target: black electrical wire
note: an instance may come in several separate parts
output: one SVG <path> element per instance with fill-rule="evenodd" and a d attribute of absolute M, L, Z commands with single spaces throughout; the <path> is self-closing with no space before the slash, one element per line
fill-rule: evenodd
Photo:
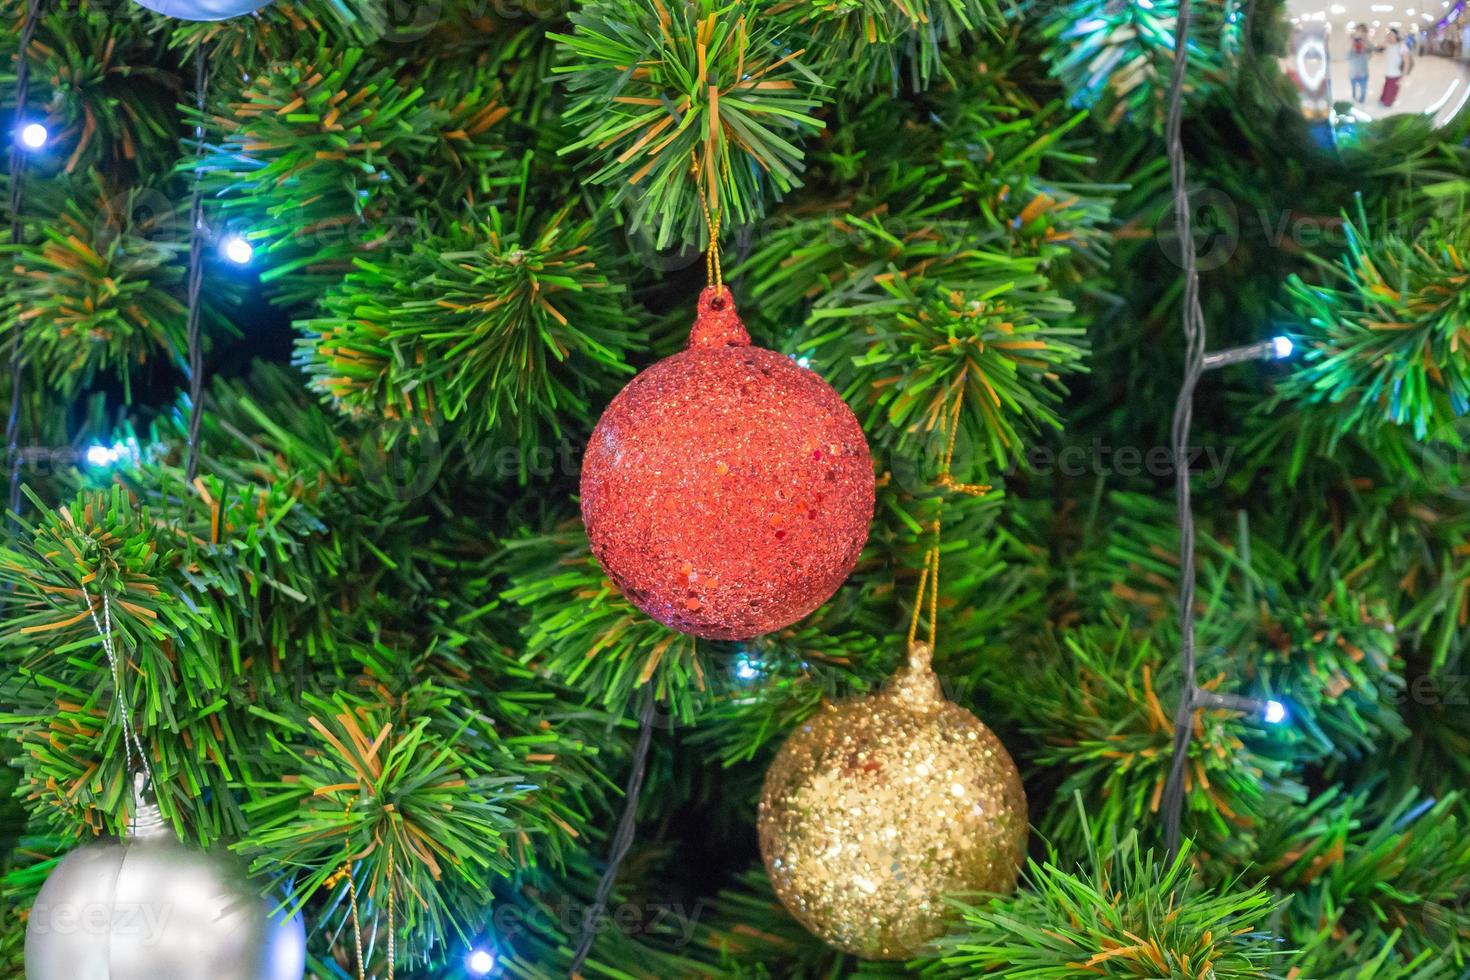
<path fill-rule="evenodd" d="M 20 245 L 24 235 L 22 218 L 25 157 L 19 139 L 27 110 L 30 70 L 28 54 L 42 10 L 42 0 L 30 0 L 23 23 L 19 43 L 16 73 L 16 104 L 7 171 L 10 177 L 11 245 Z M 12 331 L 10 357 L 10 372 L 11 396 L 5 432 L 5 441 L 9 474 L 9 512 L 18 515 L 21 501 L 21 455 L 19 441 L 24 366 L 21 339 L 21 320 L 17 316 Z"/>
<path fill-rule="evenodd" d="M 654 724 L 656 700 L 653 691 L 653 684 L 645 685 L 643 704 L 640 711 L 640 729 L 626 790 L 624 808 L 610 848 L 606 866 L 588 913 L 583 919 L 582 935 L 569 969 L 570 978 L 578 978 L 598 933 L 599 921 L 605 910 L 621 864 L 630 849 L 635 837 L 637 804 L 646 773 L 647 763 Z"/>
<path fill-rule="evenodd" d="M 1183 684 L 1175 719 L 1175 732 L 1171 765 L 1163 796 L 1167 850 L 1171 862 L 1178 853 L 1184 798 L 1184 779 L 1198 693 L 1195 636 L 1195 532 L 1187 451 L 1196 388 L 1204 369 L 1206 325 L 1199 297 L 1200 290 L 1182 136 L 1183 118 L 1183 96 L 1189 56 L 1190 0 L 1180 0 L 1176 22 L 1173 69 L 1170 81 L 1166 137 L 1180 258 L 1184 279 L 1182 325 L 1185 338 L 1184 373 L 1175 406 L 1171 434 L 1179 529 L 1179 626 Z"/>
<path fill-rule="evenodd" d="M 187 350 L 190 391 L 190 413 L 187 432 L 186 480 L 191 485 L 197 476 L 200 432 L 202 413 L 204 369 L 200 331 L 200 306 L 202 289 L 204 232 L 201 174 L 196 169 L 190 212 L 190 251 L 187 290 Z M 201 119 L 196 128 L 196 152 L 202 154 L 204 149 L 202 117 L 205 105 L 208 76 L 207 52 L 202 42 L 196 52 L 196 103 Z"/>

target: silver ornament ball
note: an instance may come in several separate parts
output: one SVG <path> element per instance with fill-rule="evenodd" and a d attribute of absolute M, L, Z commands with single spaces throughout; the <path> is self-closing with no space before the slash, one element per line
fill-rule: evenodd
<path fill-rule="evenodd" d="M 301 980 L 305 971 L 305 932 L 300 915 L 287 918 L 248 880 L 241 865 L 228 854 L 184 847 L 150 807 L 126 839 L 83 845 L 69 854 L 52 870 L 29 915 L 25 948 L 25 976 L 30 980 Z"/>
<path fill-rule="evenodd" d="M 271 0 L 135 0 L 139 5 L 166 16 L 189 21 L 215 21 L 228 19 L 253 12 L 267 5 Z"/>

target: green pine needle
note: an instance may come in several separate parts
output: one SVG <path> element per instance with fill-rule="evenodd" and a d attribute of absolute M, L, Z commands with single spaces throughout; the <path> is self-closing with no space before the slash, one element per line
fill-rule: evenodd
<path fill-rule="evenodd" d="M 1207 886 L 1195 870 L 1187 847 L 1171 862 L 1144 848 L 1136 833 L 1128 833 L 1105 848 L 1091 847 L 1086 862 L 1072 869 L 1053 850 L 1044 863 L 1030 862 L 1019 893 L 978 905 L 960 904 L 963 923 L 939 943 L 938 961 L 923 972 L 937 978 L 997 977 L 1060 980 L 1094 976 L 1132 980 L 1165 977 L 1249 980 L 1273 974 L 1284 953 L 1267 932 L 1268 919 L 1276 904 L 1260 885 L 1246 886 L 1237 880 L 1217 889 Z"/>
<path fill-rule="evenodd" d="M 456 223 L 416 239 L 410 247 L 375 259 L 359 258 L 341 284 L 321 300 L 327 315 L 301 323 L 308 335 L 298 344 L 298 358 L 312 378 L 312 386 L 353 417 L 438 423 L 463 419 L 471 433 L 496 433 L 528 450 L 559 433 L 570 418 L 589 423 L 602 404 L 632 372 L 626 357 L 643 343 L 621 289 L 608 278 L 616 266 L 596 239 L 591 219 L 572 219 L 564 210 L 539 223 L 519 211 L 510 217 L 495 209 L 482 221 Z"/>
<path fill-rule="evenodd" d="M 626 207 L 630 232 L 651 229 L 657 247 L 707 241 L 705 205 L 726 226 L 743 225 L 764 215 L 767 202 L 798 187 L 803 163 L 800 137 L 822 126 L 810 113 L 820 104 L 821 80 L 801 62 L 803 52 L 790 46 L 773 20 L 745 0 L 671 0 L 595 0 L 571 15 L 574 33 L 555 36 L 564 48 L 566 62 L 556 68 L 574 97 L 567 120 L 581 129 L 581 138 L 561 148 L 560 153 L 587 152 L 597 166 L 589 180 L 615 187 L 614 202 Z"/>

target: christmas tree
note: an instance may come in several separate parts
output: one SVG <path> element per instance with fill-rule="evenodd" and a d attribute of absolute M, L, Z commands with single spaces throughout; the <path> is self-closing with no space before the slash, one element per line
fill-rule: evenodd
<path fill-rule="evenodd" d="M 0 571 L 0 976 L 33 976 L 39 892 L 67 854 L 133 828 L 145 803 L 183 848 L 232 854 L 279 918 L 300 915 L 309 977 L 1266 977 L 1414 980 L 1470 976 L 1470 209 L 1470 112 L 1361 119 L 1340 102 L 1325 120 L 1303 112 L 1301 66 L 1285 58 L 1300 11 L 1280 0 L 844 0 L 579 0 L 573 3 L 347 0 L 188 3 L 1 0 L 0 106 L 8 128 L 2 329 L 9 496 Z M 708 628 L 729 589 L 795 589 L 674 566 L 678 596 L 652 595 L 600 544 L 582 467 L 623 465 L 598 419 L 637 374 L 684 349 L 697 308 L 733 331 L 726 300 L 778 369 L 724 332 L 715 345 L 754 381 L 824 379 L 862 427 L 852 446 L 795 436 L 761 451 L 860 474 L 835 495 L 870 524 L 852 545 L 821 522 L 837 503 L 752 480 L 616 495 L 617 521 L 644 521 L 621 561 L 668 564 L 665 537 L 721 538 L 743 575 L 830 573 L 798 617 L 748 630 Z M 871 729 L 907 762 L 918 750 L 873 707 L 921 699 L 974 749 L 855 803 L 842 792 L 899 777 L 879 750 L 852 746 L 825 788 L 762 793 L 767 774 L 811 775 L 799 736 L 857 740 Z M 736 397 L 716 375 L 669 410 L 690 420 L 688 456 L 747 477 L 769 462 L 700 455 L 747 422 L 807 431 L 808 415 L 756 390 L 714 430 L 697 429 L 706 398 Z M 872 938 L 917 908 L 936 926 L 910 946 Z M 1463 3 L 1424 13 L 1424 46 L 1458 31 Z M 1003 835 L 958 831 L 972 795 L 984 820 L 1016 810 Z M 794 895 L 789 846 L 828 905 Z M 915 854 L 927 871 L 874 892 Z M 962 876 L 983 845 L 988 876 Z"/>

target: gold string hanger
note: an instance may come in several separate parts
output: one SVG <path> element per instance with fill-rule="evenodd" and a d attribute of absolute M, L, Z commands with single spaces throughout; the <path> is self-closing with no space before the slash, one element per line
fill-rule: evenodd
<path fill-rule="evenodd" d="M 962 483 L 954 479 L 952 473 L 952 465 L 965 395 L 966 368 L 960 375 L 955 384 L 956 394 L 952 410 L 948 411 L 949 430 L 945 452 L 941 462 L 941 471 L 938 477 L 939 486 L 972 496 L 982 496 L 992 489 L 991 485 Z"/>
<path fill-rule="evenodd" d="M 931 528 L 935 539 L 925 555 L 907 639 L 908 648 L 913 648 L 917 636 L 919 621 L 927 593 L 929 611 L 929 634 L 928 643 L 931 655 L 937 650 L 937 610 L 939 594 L 939 572 L 943 501 L 941 497 L 936 507 L 936 512 Z M 952 409 L 943 409 L 941 420 L 947 420 L 949 429 L 938 481 L 940 487 L 973 496 L 982 496 L 992 489 L 990 485 L 961 483 L 952 476 L 953 461 L 965 393 L 966 374 L 962 372 L 955 385 L 956 394 Z"/>
<path fill-rule="evenodd" d="M 353 873 L 352 861 L 350 816 L 352 803 L 351 799 L 346 804 L 344 815 L 348 823 L 344 840 L 344 853 L 342 866 L 324 883 L 329 888 L 334 887 L 344 879 L 348 882 L 351 916 L 354 935 L 358 980 L 367 980 L 365 949 L 360 913 L 359 896 Z M 394 864 L 392 848 L 389 844 L 387 851 L 387 925 L 388 929 L 387 946 L 387 980 L 394 980 L 396 953 L 396 913 L 394 895 Z"/>
<path fill-rule="evenodd" d="M 722 290 L 724 286 L 719 247 L 719 238 L 722 220 L 718 200 L 718 185 L 711 177 L 710 192 L 708 196 L 701 180 L 701 169 L 696 151 L 691 149 L 691 173 L 695 180 L 695 185 L 708 230 L 709 242 L 706 254 L 707 277 L 710 285 Z M 723 161 L 723 175 L 727 180 L 729 176 L 729 161 L 727 156 Z M 709 197 L 715 197 L 716 203 L 712 208 Z"/>
<path fill-rule="evenodd" d="M 927 587 L 929 607 L 929 632 L 928 643 L 931 653 L 937 648 L 937 609 L 939 590 L 939 572 L 941 519 L 937 514 L 931 526 L 934 534 L 934 542 L 925 553 L 911 621 L 907 636 L 907 648 L 912 649 L 915 644 L 921 612 L 923 608 Z"/>
<path fill-rule="evenodd" d="M 358 892 L 353 874 L 351 844 L 351 814 L 352 803 L 350 799 L 346 805 L 344 815 L 347 822 L 344 837 L 344 853 L 343 862 L 338 871 L 326 880 L 325 885 L 330 889 L 345 879 L 348 883 L 351 920 L 355 938 L 357 974 L 358 980 L 366 980 L 364 944 L 360 918 Z"/>

